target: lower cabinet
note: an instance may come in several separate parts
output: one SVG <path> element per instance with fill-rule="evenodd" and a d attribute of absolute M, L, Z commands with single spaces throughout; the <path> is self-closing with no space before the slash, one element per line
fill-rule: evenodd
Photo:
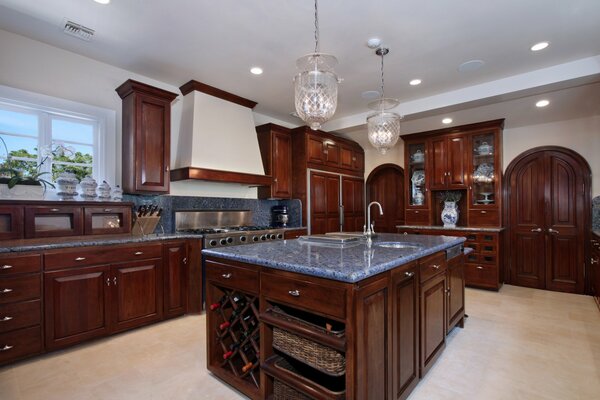
<path fill-rule="evenodd" d="M 164 289 L 164 311 L 165 317 L 174 317 L 182 315 L 186 313 L 188 300 L 187 296 L 188 290 L 188 259 L 187 242 L 176 242 L 174 243 L 167 243 L 163 245 Z"/>
<path fill-rule="evenodd" d="M 590 294 L 593 296 L 597 303 L 598 307 L 600 307 L 600 237 L 596 236 L 591 239 L 591 254 L 589 268 L 589 282 Z"/>
<path fill-rule="evenodd" d="M 448 297 L 447 302 L 447 334 L 456 326 L 464 327 L 465 305 L 465 275 L 464 256 L 460 255 L 447 261 L 448 268 L 447 273 L 447 293 Z"/>
<path fill-rule="evenodd" d="M 162 318 L 162 264 L 160 258 L 112 265 L 95 266 L 44 273 L 45 301 L 45 319 L 46 349 L 53 349 L 68 346 L 82 341 L 158 321 Z"/>

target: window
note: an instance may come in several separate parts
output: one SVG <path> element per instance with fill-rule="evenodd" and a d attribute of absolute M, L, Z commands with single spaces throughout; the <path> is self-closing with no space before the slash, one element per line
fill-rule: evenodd
<path fill-rule="evenodd" d="M 114 111 L 0 86 L 0 136 L 7 148 L 0 143 L 0 168 L 6 165 L 8 154 L 11 159 L 11 166 L 22 170 L 25 175 L 32 175 L 38 172 L 44 172 L 47 180 L 55 181 L 60 173 L 66 171 L 74 172 L 79 180 L 89 175 L 99 181 L 106 180 L 114 184 L 114 151 L 107 151 L 114 144 L 114 125 L 115 115 Z M 66 150 L 50 155 L 51 150 L 56 150 L 58 146 Z"/>

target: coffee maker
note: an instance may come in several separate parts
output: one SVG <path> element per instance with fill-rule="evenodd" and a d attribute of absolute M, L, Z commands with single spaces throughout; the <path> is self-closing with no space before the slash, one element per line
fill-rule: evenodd
<path fill-rule="evenodd" d="M 288 207 L 283 205 L 278 205 L 271 208 L 272 220 L 272 226 L 277 227 L 287 227 L 288 221 L 289 223 Z"/>

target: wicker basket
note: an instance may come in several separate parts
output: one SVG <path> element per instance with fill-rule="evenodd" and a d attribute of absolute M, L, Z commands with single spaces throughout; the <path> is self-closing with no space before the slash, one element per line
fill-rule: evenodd
<path fill-rule="evenodd" d="M 272 344 L 274 348 L 292 357 L 297 360 L 307 364 L 323 373 L 332 376 L 340 376 L 345 374 L 346 364 L 345 355 L 333 349 L 276 327 L 273 327 L 273 339 Z"/>
<path fill-rule="evenodd" d="M 274 393 L 273 400 L 312 400 L 311 398 L 296 390 L 277 379 L 274 379 L 274 390 L 273 395 Z"/>

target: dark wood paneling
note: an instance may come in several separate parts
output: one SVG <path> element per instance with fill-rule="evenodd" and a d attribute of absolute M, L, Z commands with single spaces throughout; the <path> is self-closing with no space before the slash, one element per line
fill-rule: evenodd
<path fill-rule="evenodd" d="M 262 186 L 258 188 L 258 194 L 259 198 L 291 198 L 292 194 L 292 137 L 290 136 L 289 129 L 270 123 L 256 127 L 263 165 L 265 174 L 272 177 L 272 182 L 270 186 Z"/>
<path fill-rule="evenodd" d="M 446 274 L 442 273 L 429 280 L 421 285 L 420 306 L 420 333 L 421 337 L 420 346 L 421 351 L 420 364 L 420 376 L 423 377 L 431 367 L 437 358 L 445 347 L 446 325 Z"/>
<path fill-rule="evenodd" d="M 239 288 L 250 293 L 258 293 L 259 289 L 259 274 L 257 270 L 248 269 L 241 266 L 235 266 L 236 262 L 230 262 L 224 263 L 207 259 L 205 263 L 206 279 L 215 282 L 224 287 L 233 288 Z"/>
<path fill-rule="evenodd" d="M 284 239 L 289 240 L 298 238 L 299 236 L 306 235 L 307 233 L 307 229 L 305 228 L 299 228 L 301 229 L 286 230 L 284 233 Z"/>
<path fill-rule="evenodd" d="M 164 286 L 164 311 L 165 317 L 172 317 L 185 314 L 187 309 L 187 305 L 188 263 L 187 246 L 185 242 L 179 242 L 177 243 L 169 243 L 163 245 Z"/>
<path fill-rule="evenodd" d="M 271 176 L 250 174 L 237 172 L 217 170 L 203 168 L 187 167 L 185 168 L 175 169 L 171 171 L 171 181 L 177 181 L 190 179 L 195 180 L 222 182 L 237 183 L 246 184 L 254 186 L 267 186 L 271 184 Z"/>
<path fill-rule="evenodd" d="M 41 269 L 41 254 L 35 254 L 17 255 L 13 254 L 2 254 L 0 257 L 0 277 L 14 274 L 39 272 Z"/>
<path fill-rule="evenodd" d="M 179 88 L 184 96 L 193 91 L 197 91 L 208 94 L 215 97 L 252 109 L 258 104 L 255 102 L 225 91 L 198 81 L 190 80 Z"/>
<path fill-rule="evenodd" d="M 105 264 L 140 259 L 158 258 L 162 257 L 162 245 L 159 243 L 150 243 L 144 244 L 132 244 L 111 246 L 111 251 L 107 251 L 106 247 L 100 246 L 93 246 L 68 249 L 63 249 L 51 250 L 44 253 L 44 267 L 45 271 L 90 265 Z"/>
<path fill-rule="evenodd" d="M 28 300 L 33 300 L 41 297 L 41 285 L 40 274 L 29 274 L 25 275 L 3 276 L 0 280 L 0 304 L 5 304 Z"/>
<path fill-rule="evenodd" d="M 463 256 L 462 255 L 454 258 L 448 261 L 447 278 L 447 292 L 448 296 L 447 303 L 447 333 L 455 326 L 458 325 L 462 327 L 464 325 L 465 303 L 465 272 Z"/>
<path fill-rule="evenodd" d="M 189 256 L 188 269 L 188 290 L 187 313 L 199 313 L 202 311 L 203 303 L 203 265 L 201 252 L 203 245 L 203 240 L 188 240 L 188 252 Z"/>
<path fill-rule="evenodd" d="M 69 206 L 50 206 L 33 206 L 25 207 L 25 238 L 34 238 L 51 237 L 83 235 L 83 213 L 81 207 Z M 60 223 L 53 228 L 52 224 L 46 226 L 36 225 L 36 219 L 39 218 L 49 218 L 48 222 L 52 222 L 52 218 L 60 219 Z M 65 228 L 61 226 L 65 220 L 69 226 Z"/>
<path fill-rule="evenodd" d="M 84 207 L 84 232 L 86 235 L 107 234 L 130 233 L 132 225 L 131 210 L 131 206 L 110 206 L 108 207 Z M 118 227 L 113 227 L 93 228 L 93 220 L 94 216 L 101 216 L 104 215 L 118 216 L 120 224 Z"/>
<path fill-rule="evenodd" d="M 317 172 L 311 171 L 310 175 L 311 189 L 311 205 L 310 212 L 311 234 L 319 234 L 329 232 L 340 231 L 340 179 L 338 175 Z"/>
<path fill-rule="evenodd" d="M 447 184 L 449 189 L 463 189 L 467 187 L 467 154 L 468 156 L 467 136 L 459 135 L 461 136 L 455 136 L 448 138 L 447 153 L 447 172 L 448 170 Z"/>
<path fill-rule="evenodd" d="M 10 206 L 4 206 L 0 205 L 0 240 L 19 239 L 23 237 L 24 233 L 24 225 L 23 221 L 24 217 L 24 211 L 23 207 L 14 205 Z"/>
<path fill-rule="evenodd" d="M 0 364 L 28 356 L 36 354 L 42 351 L 42 342 L 40 329 L 39 325 L 34 327 L 27 328 L 6 333 L 0 335 L 0 345 L 4 350 L 0 352 Z"/>
<path fill-rule="evenodd" d="M 430 166 L 429 171 L 430 187 L 432 190 L 439 189 L 445 189 L 447 186 L 447 156 L 448 154 L 447 141 L 446 137 L 441 137 L 439 138 L 431 139 L 429 146 L 429 164 Z"/>
<path fill-rule="evenodd" d="M 364 212 L 364 180 L 362 179 L 342 176 L 342 202 L 344 215 L 343 224 L 343 231 L 351 232 L 362 231 L 365 223 Z"/>
<path fill-rule="evenodd" d="M 393 233 L 397 232 L 396 226 L 405 224 L 404 187 L 404 172 L 402 168 L 394 164 L 384 164 L 376 168 L 372 171 L 367 179 L 367 204 L 373 201 L 378 201 L 382 206 L 384 213 L 382 217 L 377 211 L 371 215 L 371 219 L 375 223 L 376 231 Z"/>
<path fill-rule="evenodd" d="M 37 298 L 36 300 L 0 305 L 0 334 L 18 329 L 41 324 L 41 301 Z"/>

